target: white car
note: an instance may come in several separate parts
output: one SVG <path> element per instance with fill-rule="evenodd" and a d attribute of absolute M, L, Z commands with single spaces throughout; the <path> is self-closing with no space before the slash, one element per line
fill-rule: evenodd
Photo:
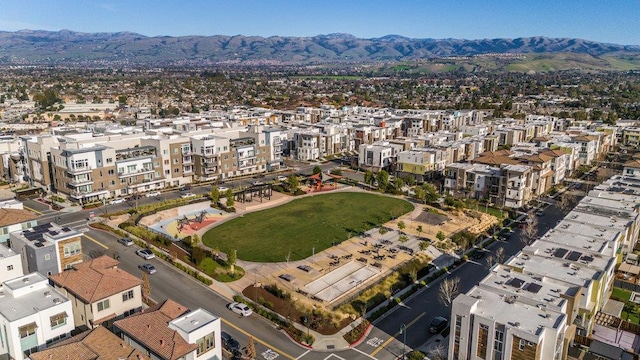
<path fill-rule="evenodd" d="M 158 191 L 151 191 L 153 192 L 149 192 L 145 194 L 145 197 L 157 197 L 161 195 L 162 194 Z"/>
<path fill-rule="evenodd" d="M 252 185 L 257 186 L 264 185 L 264 182 L 262 181 L 257 180 L 257 181 L 252 182 Z"/>
<path fill-rule="evenodd" d="M 136 253 L 137 255 L 147 260 L 149 260 L 155 258 L 155 254 L 149 249 L 140 249 L 136 251 Z"/>
<path fill-rule="evenodd" d="M 114 199 L 109 202 L 110 205 L 119 204 L 126 202 L 124 198 L 117 198 L 119 199 Z"/>
<path fill-rule="evenodd" d="M 277 181 L 282 182 L 287 181 L 288 177 L 281 175 L 276 177 Z"/>
<path fill-rule="evenodd" d="M 226 192 L 229 188 L 224 186 L 219 186 L 217 187 L 219 192 L 222 193 Z"/>
<path fill-rule="evenodd" d="M 182 195 L 181 194 L 181 198 L 188 198 L 195 197 L 196 195 L 192 193 L 186 193 Z"/>
<path fill-rule="evenodd" d="M 252 310 L 245 304 L 237 302 L 233 302 L 227 305 L 227 307 L 233 312 L 245 317 L 249 316 L 252 314 Z"/>

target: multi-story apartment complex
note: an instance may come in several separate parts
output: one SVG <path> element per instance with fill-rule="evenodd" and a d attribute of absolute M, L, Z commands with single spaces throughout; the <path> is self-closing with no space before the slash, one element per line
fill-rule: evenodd
<path fill-rule="evenodd" d="M 39 273 L 35 272 L 11 280 L 5 281 L 2 285 L 0 292 L 0 339 L 0 352 L 8 354 L 11 359 L 20 360 L 27 359 L 30 354 L 42 349 L 47 345 L 68 337 L 75 326 L 68 318 L 72 312 L 72 306 L 71 301 L 58 291 L 49 285 L 47 279 Z"/>
<path fill-rule="evenodd" d="M 594 330 L 596 314 L 602 310 L 611 292 L 616 264 L 621 262 L 625 253 L 632 251 L 638 236 L 640 216 L 637 204 L 640 194 L 635 188 L 640 182 L 638 177 L 615 176 L 593 190 L 556 226 L 503 264 L 495 265 L 488 276 L 470 291 L 456 298 L 452 304 L 451 339 L 449 343 L 449 359 L 566 359 L 568 349 L 575 337 L 590 337 Z"/>

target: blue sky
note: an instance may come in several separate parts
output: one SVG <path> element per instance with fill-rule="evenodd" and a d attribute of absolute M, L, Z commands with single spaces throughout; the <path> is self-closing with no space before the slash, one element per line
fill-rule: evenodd
<path fill-rule="evenodd" d="M 510 38 L 531 36 L 572 37 L 604 42 L 640 46 L 640 1 L 636 0 L 536 0 L 285 0 L 106 0 L 102 1 L 84 0 L 0 0 L 0 30 L 11 31 L 26 29 L 58 30 L 65 29 L 83 32 L 106 32 L 129 31 L 149 36 L 215 35 L 302 36 L 335 33 L 348 33 L 364 39 L 394 34 L 415 38 L 457 38 L 474 39 L 503 37 Z"/>

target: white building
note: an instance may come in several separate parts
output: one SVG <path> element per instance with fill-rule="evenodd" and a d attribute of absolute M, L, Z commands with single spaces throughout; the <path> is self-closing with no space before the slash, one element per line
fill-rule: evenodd
<path fill-rule="evenodd" d="M 72 313 L 72 306 L 71 301 L 49 285 L 47 279 L 38 273 L 32 273 L 15 279 L 4 282 L 0 294 L 0 352 L 9 354 L 11 359 L 20 360 L 26 359 L 29 354 L 42 349 L 47 345 L 68 337 L 75 326 L 68 318 Z"/>

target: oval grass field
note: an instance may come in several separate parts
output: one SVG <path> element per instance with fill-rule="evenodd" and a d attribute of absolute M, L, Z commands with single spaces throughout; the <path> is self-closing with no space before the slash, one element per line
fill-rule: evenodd
<path fill-rule="evenodd" d="M 279 262 L 299 260 L 311 256 L 313 251 L 317 253 L 358 233 L 372 228 L 413 210 L 413 205 L 405 200 L 371 193 L 341 192 L 342 193 L 324 194 L 296 199 L 286 204 L 270 209 L 249 213 L 215 227 L 205 233 L 202 240 L 204 244 L 212 248 L 216 247 L 225 253 L 236 250 L 238 259 L 256 262 Z"/>

